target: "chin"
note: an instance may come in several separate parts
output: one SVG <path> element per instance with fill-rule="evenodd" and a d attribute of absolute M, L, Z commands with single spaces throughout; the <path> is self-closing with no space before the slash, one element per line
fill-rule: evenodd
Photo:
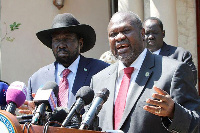
<path fill-rule="evenodd" d="M 135 56 L 134 56 L 133 52 L 132 54 L 126 54 L 122 56 L 120 55 L 116 58 L 120 60 L 121 60 L 123 64 L 128 64 L 134 62 L 137 57 Z"/>
<path fill-rule="evenodd" d="M 56 61 L 60 63 L 61 64 L 65 64 L 67 62 L 68 58 L 66 57 L 60 56 L 56 58 Z"/>

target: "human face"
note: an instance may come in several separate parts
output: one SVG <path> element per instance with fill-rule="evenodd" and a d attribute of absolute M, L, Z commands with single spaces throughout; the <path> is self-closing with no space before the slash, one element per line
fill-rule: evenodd
<path fill-rule="evenodd" d="M 165 35 L 165 32 L 162 30 L 157 22 L 157 20 L 148 20 L 144 23 L 144 27 L 143 27 L 145 30 L 145 44 L 148 49 L 152 52 L 159 50 L 163 45 L 163 39 Z"/>
<path fill-rule="evenodd" d="M 135 21 L 130 19 L 131 17 L 116 15 L 111 20 L 108 27 L 108 36 L 110 47 L 111 50 L 114 56 L 123 62 L 124 65 L 128 67 L 129 66 L 133 63 L 142 52 L 144 48 L 142 37 L 144 34 L 144 30 L 140 29 L 135 25 L 137 24 L 131 24 L 131 21 Z"/>
<path fill-rule="evenodd" d="M 54 35 L 52 35 L 52 50 L 57 62 L 58 62 L 63 65 L 63 66 L 68 67 L 74 62 L 80 53 L 80 49 L 82 48 L 83 44 L 83 39 L 78 39 L 77 35 L 74 33 L 64 32 L 60 32 L 62 33 L 54 33 Z"/>

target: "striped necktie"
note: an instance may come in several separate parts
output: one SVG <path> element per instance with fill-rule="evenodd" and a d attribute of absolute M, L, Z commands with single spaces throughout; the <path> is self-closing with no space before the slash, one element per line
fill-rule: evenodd
<path fill-rule="evenodd" d="M 68 99 L 69 81 L 68 83 L 67 77 L 71 71 L 68 69 L 64 69 L 62 73 L 63 73 L 63 77 L 60 82 L 59 86 L 58 99 L 58 104 L 59 108 L 60 106 L 65 107 L 67 107 Z"/>

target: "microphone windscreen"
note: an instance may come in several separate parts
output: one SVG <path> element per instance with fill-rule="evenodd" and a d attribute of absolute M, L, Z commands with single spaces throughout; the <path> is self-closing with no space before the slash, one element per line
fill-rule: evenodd
<path fill-rule="evenodd" d="M 96 97 L 99 97 L 103 99 L 103 101 L 107 101 L 107 99 L 109 96 L 109 90 L 107 88 L 103 88 L 102 90 L 101 88 L 101 92 L 100 90 L 97 94 L 96 92 Z"/>
<path fill-rule="evenodd" d="M 82 87 L 77 91 L 76 95 L 76 99 L 81 98 L 82 98 L 85 103 L 85 105 L 87 105 L 91 103 L 94 97 L 94 91 L 88 86 L 84 86 Z"/>
<path fill-rule="evenodd" d="M 52 113 L 50 120 L 51 121 L 57 121 L 61 123 L 62 123 L 67 116 L 69 112 L 70 111 L 66 108 L 61 107 L 57 107 L 57 109 L 56 107 Z"/>
<path fill-rule="evenodd" d="M 14 81 L 16 82 L 11 83 L 7 90 L 6 95 L 6 101 L 8 105 L 10 102 L 14 102 L 15 103 L 17 108 L 21 106 L 24 102 L 26 98 L 27 92 L 26 85 L 22 82 L 18 81 Z"/>
<path fill-rule="evenodd" d="M 6 106 L 7 105 L 6 98 L 6 94 L 8 87 L 8 85 L 6 83 L 2 82 L 0 82 L 0 106 Z"/>
<path fill-rule="evenodd" d="M 56 97 L 58 97 L 59 86 L 58 86 L 56 82 L 50 81 L 49 81 L 41 88 L 44 90 L 49 89 L 53 89 L 53 91 Z"/>

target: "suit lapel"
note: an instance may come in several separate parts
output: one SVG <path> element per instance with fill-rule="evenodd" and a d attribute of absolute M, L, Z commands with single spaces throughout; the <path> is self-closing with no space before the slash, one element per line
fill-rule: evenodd
<path fill-rule="evenodd" d="M 107 88 L 108 88 L 110 92 L 109 96 L 107 100 L 103 106 L 108 107 L 108 106 L 110 107 L 109 110 L 106 110 L 103 115 L 104 115 L 104 118 L 106 118 L 106 122 L 108 125 L 106 126 L 110 128 L 107 129 L 113 129 L 113 107 L 115 91 L 115 86 L 117 77 L 117 73 L 118 63 L 114 63 L 116 64 L 112 65 L 112 67 L 108 73 L 108 75 L 102 80 L 105 80 L 101 83 L 104 83 Z"/>
<path fill-rule="evenodd" d="M 130 94 L 127 100 L 125 109 L 123 114 L 122 119 L 120 122 L 118 129 L 120 129 L 123 124 L 131 111 L 134 107 L 141 95 L 143 90 L 145 89 L 145 85 L 147 84 L 148 80 L 151 76 L 152 72 L 151 68 L 154 66 L 154 57 L 148 50 L 147 53 L 143 63 L 141 67 L 135 82 L 132 89 L 131 90 Z"/>
<path fill-rule="evenodd" d="M 163 45 L 159 54 L 160 55 L 165 56 L 169 56 L 170 54 L 170 47 L 164 42 L 163 41 Z"/>
<path fill-rule="evenodd" d="M 86 65 L 89 63 L 87 59 L 88 58 L 86 58 L 81 55 L 80 58 L 80 59 L 79 63 L 78 68 L 75 79 L 72 90 L 72 92 L 74 95 L 75 96 L 77 91 L 83 86 L 84 86 L 85 81 L 88 75 L 90 68 L 90 67 Z"/>

